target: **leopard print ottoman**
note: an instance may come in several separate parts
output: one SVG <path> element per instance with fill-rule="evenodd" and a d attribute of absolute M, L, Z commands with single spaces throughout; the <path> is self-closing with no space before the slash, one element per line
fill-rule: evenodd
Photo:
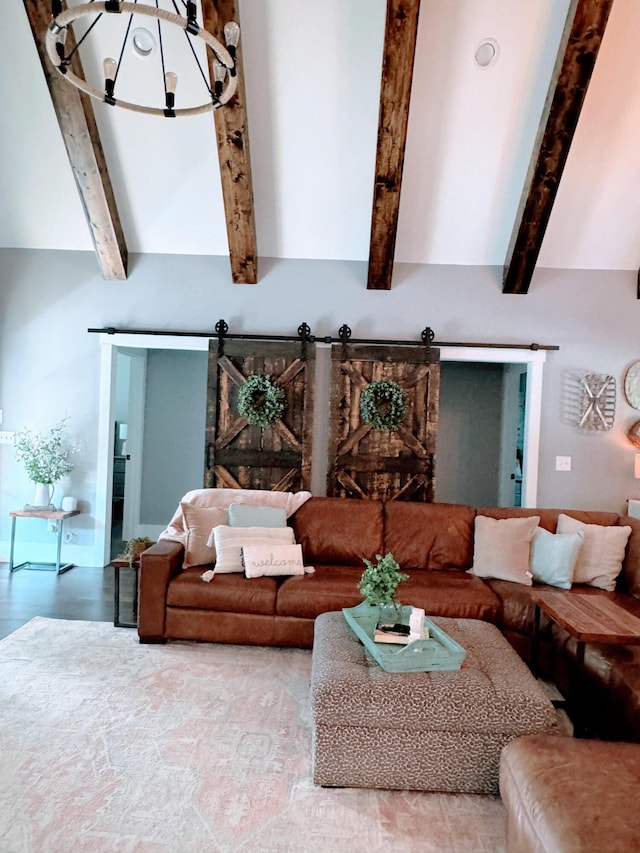
<path fill-rule="evenodd" d="M 313 729 L 313 779 L 317 785 L 497 794 L 500 752 L 507 743 L 523 734 L 559 732 L 555 709 L 522 660 L 494 625 L 474 619 L 433 618 L 435 622 L 467 651 L 461 670 L 418 673 L 391 673 L 383 671 L 369 656 L 339 611 L 321 614 L 315 621 L 311 685 Z"/>

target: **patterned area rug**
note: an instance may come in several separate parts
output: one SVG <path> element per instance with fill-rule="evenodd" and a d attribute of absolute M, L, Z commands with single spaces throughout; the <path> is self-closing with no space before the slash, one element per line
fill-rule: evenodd
<path fill-rule="evenodd" d="M 311 780 L 309 687 L 311 656 L 309 651 L 174 642 L 165 646 L 138 645 L 136 632 L 101 623 L 36 618 L 0 642 L 0 852 L 5 853 L 301 853 L 375 853 L 494 853 L 505 850 L 505 813 L 499 798 L 415 792 L 317 788 Z"/>

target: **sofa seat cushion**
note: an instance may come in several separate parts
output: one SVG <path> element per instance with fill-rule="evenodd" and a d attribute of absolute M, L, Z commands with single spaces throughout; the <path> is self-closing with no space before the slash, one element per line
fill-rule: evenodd
<path fill-rule="evenodd" d="M 364 570 L 363 558 L 373 559 L 377 553 L 384 553 L 382 505 L 379 501 L 355 500 L 327 497 L 312 497 L 292 517 L 290 522 L 295 532 L 295 541 L 302 545 L 306 565 L 361 566 Z"/>
<path fill-rule="evenodd" d="M 473 554 L 473 542 L 475 510 L 470 506 L 441 503 L 417 503 L 401 501 L 390 501 L 385 506 L 384 512 L 385 534 L 385 552 L 390 551 L 403 568 L 422 568 L 434 571 L 453 570 L 465 570 L 471 567 Z"/>
<path fill-rule="evenodd" d="M 419 569 L 403 569 L 410 577 L 398 587 L 398 598 L 404 604 L 423 608 L 428 616 L 444 616 L 454 618 L 465 618 L 480 619 L 500 626 L 502 619 L 502 606 L 499 597 L 480 579 L 463 571 L 432 572 Z"/>
<path fill-rule="evenodd" d="M 272 577 L 265 577 L 249 579 L 240 574 L 217 574 L 209 584 L 200 578 L 207 566 L 201 566 L 185 570 L 170 582 L 167 591 L 167 606 L 251 614 L 274 615 L 278 580 Z"/>
<path fill-rule="evenodd" d="M 276 610 L 277 614 L 283 616 L 293 616 L 314 619 L 322 613 L 356 606 L 364 600 L 358 589 L 358 584 L 365 566 L 321 565 L 316 564 L 314 573 L 286 578 L 280 584 L 277 595 Z"/>

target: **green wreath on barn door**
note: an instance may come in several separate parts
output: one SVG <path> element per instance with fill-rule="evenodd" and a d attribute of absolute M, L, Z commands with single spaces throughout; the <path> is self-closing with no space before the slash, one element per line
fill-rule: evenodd
<path fill-rule="evenodd" d="M 285 395 L 283 389 L 267 375 L 251 374 L 241 387 L 238 394 L 237 411 L 251 425 L 267 428 L 271 427 L 275 421 L 281 418 L 285 410 Z"/>
<path fill-rule="evenodd" d="M 360 401 L 360 412 L 362 420 L 374 428 L 389 431 L 396 431 L 407 411 L 407 400 L 405 392 L 396 382 L 389 380 L 374 380 L 361 392 Z"/>

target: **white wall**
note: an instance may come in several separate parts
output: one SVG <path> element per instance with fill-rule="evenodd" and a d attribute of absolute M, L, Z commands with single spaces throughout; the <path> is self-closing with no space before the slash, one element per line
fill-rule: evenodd
<path fill-rule="evenodd" d="M 502 295 L 500 268 L 398 265 L 391 292 L 367 292 L 364 262 L 261 260 L 259 286 L 232 285 L 227 258 L 193 256 L 134 256 L 128 282 L 103 282 L 92 253 L 0 249 L 0 402 L 6 431 L 48 426 L 68 414 L 70 435 L 84 445 L 65 487 L 82 501 L 83 514 L 68 523 L 79 540 L 65 547 L 65 557 L 79 564 L 97 564 L 95 511 L 100 367 L 99 335 L 87 333 L 87 328 L 109 326 L 166 330 L 212 331 L 219 318 L 225 318 L 232 332 L 295 334 L 299 324 L 306 320 L 315 335 L 335 335 L 343 322 L 351 326 L 354 337 L 418 339 L 424 326 L 431 326 L 442 341 L 559 344 L 560 352 L 550 352 L 545 363 L 538 505 L 623 511 L 627 497 L 640 497 L 640 486 L 633 478 L 634 449 L 624 436 L 627 429 L 640 415 L 627 404 L 621 389 L 626 369 L 640 354 L 640 310 L 634 273 L 540 270 L 528 295 Z M 586 434 L 563 422 L 561 408 L 564 374 L 577 368 L 613 374 L 620 386 L 614 429 L 604 434 Z M 31 499 L 32 487 L 9 446 L 0 444 L 0 560 L 8 559 L 9 513 Z M 27 521 L 19 529 L 19 546 L 30 548 L 29 557 L 42 560 L 55 544 L 43 521 Z M 555 455 L 572 455 L 572 472 L 555 472 Z"/>

